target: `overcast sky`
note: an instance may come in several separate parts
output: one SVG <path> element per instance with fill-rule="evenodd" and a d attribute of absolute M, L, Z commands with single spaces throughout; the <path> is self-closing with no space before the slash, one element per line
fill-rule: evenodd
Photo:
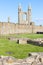
<path fill-rule="evenodd" d="M 21 3 L 22 9 L 23 11 L 27 11 L 29 3 L 31 3 L 32 11 L 32 21 L 33 21 L 38 25 L 43 25 L 43 0 L 0 0 L 0 21 L 3 22 L 7 22 L 8 17 L 10 16 L 10 21 L 16 23 L 18 22 L 18 4 Z"/>

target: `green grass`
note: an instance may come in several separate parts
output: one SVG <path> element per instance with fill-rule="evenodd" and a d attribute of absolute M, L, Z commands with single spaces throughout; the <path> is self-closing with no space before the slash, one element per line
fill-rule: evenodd
<path fill-rule="evenodd" d="M 43 34 L 18 34 L 13 36 L 18 37 L 29 38 L 43 38 Z"/>
<path fill-rule="evenodd" d="M 23 58 L 27 57 L 29 52 L 43 52 L 43 47 L 33 45 L 29 44 L 25 44 L 25 45 L 18 44 L 14 41 L 11 41 L 5 38 L 11 36 L 24 38 L 33 38 L 31 39 L 38 38 L 43 38 L 43 34 L 16 34 L 10 35 L 12 34 L 8 35 L 2 35 L 4 36 L 0 35 L 0 55 L 11 56 L 18 58 Z M 7 52 L 12 52 L 12 54 L 8 54 Z"/>
<path fill-rule="evenodd" d="M 27 57 L 29 52 L 43 52 L 43 47 L 35 46 L 36 45 L 27 44 L 23 45 L 25 44 L 21 45 L 23 44 L 18 44 L 14 41 L 10 41 L 10 40 L 3 38 L 5 39 L 0 39 L 0 55 L 11 56 L 15 57 L 16 58 L 26 58 Z M 12 54 L 8 54 L 5 52 L 12 52 Z"/>
<path fill-rule="evenodd" d="M 9 34 L 8 36 L 7 34 L 7 38 L 9 36 L 17 37 L 18 39 L 19 37 L 24 38 L 33 38 L 31 39 L 38 38 L 43 38 L 43 34 Z M 5 36 L 6 36 L 6 35 L 5 34 Z"/>

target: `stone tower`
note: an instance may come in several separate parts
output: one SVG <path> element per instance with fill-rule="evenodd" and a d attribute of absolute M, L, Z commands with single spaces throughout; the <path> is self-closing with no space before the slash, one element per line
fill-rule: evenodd
<path fill-rule="evenodd" d="M 21 24 L 22 20 L 22 13 L 21 4 L 19 4 L 18 9 L 18 23 Z"/>
<path fill-rule="evenodd" d="M 27 12 L 23 12 L 22 9 L 21 5 L 18 6 L 18 22 L 19 24 L 27 24 L 30 25 L 30 22 L 31 22 L 31 6 L 30 5 L 28 6 L 28 11 Z M 26 15 L 24 16 L 25 18 L 23 19 L 23 15 Z M 26 16 L 26 17 L 25 16 Z"/>
<path fill-rule="evenodd" d="M 31 14 L 32 16 L 31 12 L 32 8 L 31 10 L 31 5 L 29 3 L 27 15 L 28 18 L 27 18 L 29 26 L 31 21 L 32 23 L 31 18 Z"/>

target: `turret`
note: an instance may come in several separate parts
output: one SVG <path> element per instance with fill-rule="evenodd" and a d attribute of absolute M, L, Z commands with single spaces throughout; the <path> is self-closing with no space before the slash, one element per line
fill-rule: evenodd
<path fill-rule="evenodd" d="M 28 23 L 30 26 L 31 18 L 31 5 L 29 3 L 28 9 L 28 11 L 27 18 L 28 16 L 27 20 L 28 18 Z"/>
<path fill-rule="evenodd" d="M 28 9 L 28 11 L 31 11 L 32 7 L 31 9 L 31 4 L 29 4 Z"/>
<path fill-rule="evenodd" d="M 21 4 L 19 4 L 18 9 L 18 24 L 21 24 L 22 18 L 22 11 Z"/>
<path fill-rule="evenodd" d="M 19 4 L 18 7 L 18 12 L 22 11 L 21 10 L 21 4 Z"/>

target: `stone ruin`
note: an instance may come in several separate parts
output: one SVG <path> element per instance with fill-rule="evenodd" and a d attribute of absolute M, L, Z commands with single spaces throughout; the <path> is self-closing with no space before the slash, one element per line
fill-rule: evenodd
<path fill-rule="evenodd" d="M 16 23 L 17 22 L 14 23 L 10 22 L 10 17 L 8 17 L 8 22 L 0 22 L 0 35 L 13 34 L 19 34 L 17 33 L 22 34 L 20 33 L 24 34 L 27 33 L 25 34 L 30 33 L 43 34 L 43 26 L 41 25 L 37 26 L 35 23 L 35 22 L 32 21 L 32 9 L 31 5 L 28 6 L 27 11 L 27 13 L 25 10 L 25 13 L 22 9 L 22 6 L 20 4 L 18 7 L 18 22 Z"/>
<path fill-rule="evenodd" d="M 27 42 L 30 44 L 41 46 L 43 46 L 43 38 L 38 38 L 36 39 L 29 39 Z"/>
<path fill-rule="evenodd" d="M 32 39 L 28 38 L 19 38 L 9 37 L 8 39 L 12 41 L 15 41 L 19 44 L 31 44 L 41 46 L 43 46 L 43 38 Z"/>
<path fill-rule="evenodd" d="M 19 59 L 9 56 L 0 56 L 0 65 L 43 65 L 43 52 L 33 52 L 31 53 L 30 51 L 29 56 L 29 57 L 23 59 Z"/>

